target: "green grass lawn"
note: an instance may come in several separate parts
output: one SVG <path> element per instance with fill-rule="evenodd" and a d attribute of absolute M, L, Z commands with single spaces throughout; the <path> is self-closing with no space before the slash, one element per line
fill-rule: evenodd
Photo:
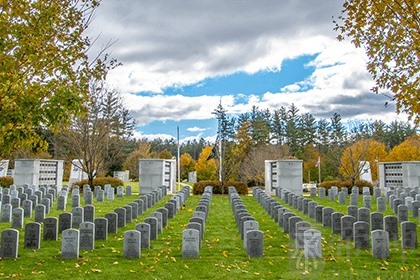
<path fill-rule="evenodd" d="M 242 243 L 227 196 L 214 195 L 206 224 L 206 229 L 199 259 L 183 259 L 181 252 L 181 236 L 201 196 L 191 196 L 186 202 L 186 208 L 178 213 L 156 240 L 151 240 L 151 249 L 142 250 L 140 259 L 127 259 L 123 257 L 123 231 L 134 229 L 136 224 L 143 221 L 152 212 L 169 200 L 170 196 L 165 197 L 152 208 L 124 228 L 119 228 L 117 234 L 110 234 L 107 241 L 96 241 L 94 250 L 90 251 L 81 250 L 79 259 L 61 259 L 61 235 L 58 241 L 41 241 L 41 250 L 23 249 L 24 229 L 20 230 L 19 257 L 15 259 L 1 259 L 0 264 L 0 278 L 39 279 L 118 279 L 118 277 L 140 279 L 323 279 L 420 279 L 420 249 L 401 251 L 400 241 L 391 241 L 391 257 L 385 261 L 372 258 L 370 250 L 354 250 L 352 242 L 340 240 L 340 236 L 331 234 L 331 228 L 326 228 L 294 209 L 288 208 L 293 212 L 312 224 L 312 227 L 321 231 L 323 240 L 323 258 L 308 261 L 303 258 L 303 252 L 294 249 L 294 243 L 289 241 L 289 237 L 269 216 L 253 197 L 243 195 L 242 199 L 250 214 L 259 222 L 260 228 L 264 233 L 264 257 L 250 259 L 243 248 Z M 138 196 L 130 196 L 100 203 L 94 202 L 96 209 L 96 217 L 102 217 L 116 208 L 134 201 Z M 346 207 L 325 199 L 314 199 L 320 204 L 333 207 L 337 211 L 346 213 Z M 58 216 L 61 211 L 57 211 L 55 203 L 49 216 Z M 10 227 L 10 223 L 0 223 L 0 231 Z M 35 218 L 27 218 L 24 223 L 32 222 Z M 377 209 L 373 200 L 372 209 Z"/>

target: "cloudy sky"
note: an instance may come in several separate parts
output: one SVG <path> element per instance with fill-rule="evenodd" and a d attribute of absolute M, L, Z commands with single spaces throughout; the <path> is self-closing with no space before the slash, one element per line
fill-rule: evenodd
<path fill-rule="evenodd" d="M 356 49 L 348 42 L 337 42 L 332 18 L 339 16 L 343 0 L 128 0 L 103 0 L 89 31 L 93 36 L 100 35 L 93 51 L 112 40 L 111 55 L 123 64 L 109 73 L 108 83 L 122 92 L 127 106 L 132 112 L 137 124 L 135 136 L 139 138 L 176 138 L 178 125 L 181 140 L 203 137 L 210 140 L 216 135 L 217 123 L 212 113 L 219 103 L 232 115 L 248 112 L 254 105 L 260 108 L 273 110 L 282 106 L 289 107 L 293 102 L 302 113 L 310 113 L 317 119 L 324 118 L 328 119 L 337 111 L 350 126 L 359 120 L 366 121 L 378 119 L 388 122 L 396 119 L 406 121 L 406 116 L 396 114 L 394 104 L 384 107 L 389 98 L 384 95 L 375 95 L 370 90 L 373 83 L 365 68 L 366 59 L 362 49 Z"/>

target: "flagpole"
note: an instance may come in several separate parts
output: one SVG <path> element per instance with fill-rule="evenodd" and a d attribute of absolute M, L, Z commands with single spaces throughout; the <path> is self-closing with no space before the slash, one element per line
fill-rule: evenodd
<path fill-rule="evenodd" d="M 218 124 L 218 135 L 219 141 L 218 145 L 219 151 L 219 180 L 222 184 L 222 145 L 221 128 L 221 120 L 219 117 Z"/>
<path fill-rule="evenodd" d="M 179 126 L 177 126 L 177 165 L 178 167 L 177 172 L 178 186 L 178 190 L 180 190 L 181 189 L 180 184 L 180 148 L 179 131 Z"/>
<path fill-rule="evenodd" d="M 321 168 L 320 155 L 318 158 L 318 168 L 319 178 L 318 183 L 321 183 Z"/>

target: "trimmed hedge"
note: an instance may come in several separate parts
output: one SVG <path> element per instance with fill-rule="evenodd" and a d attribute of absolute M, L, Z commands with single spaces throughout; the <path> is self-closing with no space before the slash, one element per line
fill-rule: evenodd
<path fill-rule="evenodd" d="M 9 186 L 13 184 L 13 181 L 14 183 L 13 177 L 9 177 L 5 176 L 6 177 L 0 177 L 0 186 L 3 187 L 11 187 Z"/>
<path fill-rule="evenodd" d="M 340 190 L 345 187 L 347 187 L 349 192 L 351 192 L 351 187 L 355 186 L 359 187 L 359 193 L 363 193 L 363 187 L 369 187 L 372 194 L 373 192 L 373 184 L 367 181 L 361 180 L 357 180 L 354 185 L 349 181 L 325 181 L 321 183 L 320 183 L 318 187 L 322 187 L 326 189 L 327 193 L 331 187 L 335 186 Z"/>
<path fill-rule="evenodd" d="M 213 193 L 216 194 L 222 194 L 222 186 L 220 181 L 202 181 L 195 183 L 193 186 L 193 193 L 194 195 L 203 194 L 204 190 L 206 186 L 213 186 Z M 230 182 L 225 182 L 224 189 L 224 194 L 228 194 L 228 187 L 233 186 L 237 190 L 238 194 L 247 195 L 248 193 L 248 188 L 245 183 L 241 182 L 233 181 L 228 181 Z"/>
<path fill-rule="evenodd" d="M 103 189 L 106 184 L 112 185 L 111 186 L 115 189 L 119 186 L 124 186 L 124 182 L 118 178 L 110 177 L 98 177 L 93 179 L 93 186 L 90 187 L 97 186 L 101 186 Z M 83 185 L 87 185 L 89 180 L 85 179 L 84 180 L 76 182 L 72 185 L 76 185 L 80 187 L 80 191 L 81 190 L 83 189 Z"/>

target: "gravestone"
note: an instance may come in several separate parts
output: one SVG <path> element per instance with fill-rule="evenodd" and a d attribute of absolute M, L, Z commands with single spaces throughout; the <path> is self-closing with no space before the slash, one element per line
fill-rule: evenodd
<path fill-rule="evenodd" d="M 357 221 L 362 221 L 366 222 L 370 224 L 370 209 L 368 208 L 363 207 L 358 209 L 358 217 Z"/>
<path fill-rule="evenodd" d="M 26 218 L 31 218 L 32 216 L 32 209 L 33 209 L 32 205 L 32 201 L 27 199 L 26 201 L 25 199 L 22 203 L 23 212 L 23 216 Z"/>
<path fill-rule="evenodd" d="M 39 205 L 35 206 L 35 222 L 40 223 L 42 223 L 44 221 L 46 212 L 45 209 L 46 208 L 45 205 L 41 204 L 37 204 Z"/>
<path fill-rule="evenodd" d="M 289 233 L 289 223 L 288 221 L 290 217 L 295 216 L 295 214 L 290 212 L 285 212 L 287 213 L 284 213 L 282 217 L 283 217 L 283 232 L 285 233 Z"/>
<path fill-rule="evenodd" d="M 126 258 L 140 258 L 141 254 L 141 234 L 139 231 L 135 230 L 129 230 L 124 233 L 124 246 L 123 250 L 125 259 Z"/>
<path fill-rule="evenodd" d="M 389 215 L 384 217 L 384 230 L 386 230 L 389 234 L 389 240 L 398 240 L 398 218 L 395 216 L 391 216 Z"/>
<path fill-rule="evenodd" d="M 149 217 L 145 219 L 144 218 L 144 222 L 149 224 L 150 226 L 150 239 L 153 240 L 157 240 L 158 238 L 158 219 L 154 217 Z"/>
<path fill-rule="evenodd" d="M 54 241 L 58 240 L 58 219 L 54 217 L 48 217 L 43 220 L 44 228 L 43 235 L 43 239 L 44 241 L 48 240 L 52 240 Z"/>
<path fill-rule="evenodd" d="M 124 208 L 117 208 L 113 211 L 118 214 L 117 223 L 118 227 L 125 227 L 126 225 L 126 209 Z"/>
<path fill-rule="evenodd" d="M 243 225 L 243 236 L 244 234 L 243 243 L 244 249 L 246 249 L 246 244 L 247 242 L 246 237 L 246 233 L 251 230 L 259 230 L 259 223 L 257 221 L 253 220 L 248 220 L 250 221 L 245 221 Z"/>
<path fill-rule="evenodd" d="M 322 217 L 323 219 L 322 211 L 324 207 L 325 206 L 319 205 L 318 204 L 315 208 L 315 221 L 319 223 L 322 223 Z"/>
<path fill-rule="evenodd" d="M 108 234 L 108 219 L 101 217 L 97 218 L 96 217 L 94 221 L 95 235 L 95 240 L 107 240 Z"/>
<path fill-rule="evenodd" d="M 24 225 L 24 209 L 19 207 L 12 210 L 12 228 L 17 229 L 22 229 Z"/>
<path fill-rule="evenodd" d="M 163 227 L 166 227 L 168 224 L 168 212 L 169 212 L 167 208 L 161 208 L 163 207 L 159 208 L 155 211 L 162 213 L 162 223 Z"/>
<path fill-rule="evenodd" d="M 296 238 L 296 223 L 302 221 L 302 218 L 298 216 L 293 216 L 288 219 L 289 227 L 289 236 L 290 240 L 295 240 Z"/>
<path fill-rule="evenodd" d="M 346 204 L 346 194 L 342 191 L 340 191 L 339 194 L 339 200 L 338 198 L 339 204 L 345 205 L 343 204 Z"/>
<path fill-rule="evenodd" d="M 118 186 L 117 189 L 117 197 L 123 197 L 124 195 L 124 190 L 122 186 Z"/>
<path fill-rule="evenodd" d="M 21 199 L 17 197 L 13 198 L 11 200 L 12 209 L 14 209 L 20 207 L 21 201 Z"/>
<path fill-rule="evenodd" d="M 368 222 L 362 221 L 358 221 L 353 224 L 353 233 L 354 239 L 353 237 L 354 244 L 354 248 L 357 249 L 365 249 L 370 248 L 370 239 L 369 235 L 370 229 L 370 225 Z"/>
<path fill-rule="evenodd" d="M 72 228 L 79 228 L 80 224 L 84 222 L 84 208 L 80 207 L 76 207 L 72 208 Z"/>
<path fill-rule="evenodd" d="M 57 206 L 57 210 L 61 211 L 65 211 L 66 209 L 66 198 L 67 197 L 59 195 L 61 196 L 58 197 Z"/>
<path fill-rule="evenodd" d="M 311 188 L 310 191 L 310 197 L 316 197 L 317 189 L 315 188 Z"/>
<path fill-rule="evenodd" d="M 353 205 L 349 205 L 347 208 L 347 215 L 352 216 L 357 220 L 358 216 L 358 207 Z"/>
<path fill-rule="evenodd" d="M 71 204 L 72 208 L 76 207 L 80 207 L 80 196 L 79 194 L 75 194 L 73 195 L 72 196 L 72 202 Z"/>
<path fill-rule="evenodd" d="M 418 215 L 420 207 L 420 201 L 413 201 L 412 204 L 412 217 L 416 217 L 414 218 L 418 217 Z"/>
<path fill-rule="evenodd" d="M 357 207 L 358 205 L 358 198 L 359 200 L 358 194 L 354 193 L 353 192 L 350 196 L 350 205 L 355 206 Z"/>
<path fill-rule="evenodd" d="M 66 212 L 59 214 L 59 228 L 58 226 L 59 233 L 63 233 L 61 232 L 64 231 L 64 230 L 72 228 L 72 213 Z"/>
<path fill-rule="evenodd" d="M 334 212 L 334 209 L 330 207 L 326 207 L 322 209 L 322 223 L 324 227 L 331 227 L 332 225 L 332 221 L 331 217 L 333 212 Z"/>
<path fill-rule="evenodd" d="M 401 223 L 401 233 L 402 239 L 401 237 L 402 245 L 402 249 L 416 249 L 418 244 L 417 237 L 417 227 L 416 223 L 407 221 L 405 221 Z"/>
<path fill-rule="evenodd" d="M 132 186 L 131 185 L 127 185 L 126 188 L 126 196 L 131 196 L 132 194 Z"/>
<path fill-rule="evenodd" d="M 307 259 L 321 258 L 322 257 L 321 236 L 321 232 L 317 230 L 309 229 L 303 233 L 304 239 L 304 257 Z"/>
<path fill-rule="evenodd" d="M 150 224 L 146 223 L 138 223 L 135 228 L 135 229 L 141 233 L 141 248 L 144 249 L 150 249 Z"/>
<path fill-rule="evenodd" d="M 306 198 L 304 200 L 303 198 L 302 205 L 302 212 L 304 215 L 308 215 L 308 211 L 309 203 L 311 200 Z"/>
<path fill-rule="evenodd" d="M 353 238 L 353 225 L 356 221 L 356 218 L 352 216 L 348 215 L 344 215 L 346 216 L 341 217 L 341 239 L 344 240 L 352 240 Z"/>
<path fill-rule="evenodd" d="M 113 201 L 114 199 L 114 189 L 111 187 L 109 187 L 106 192 L 107 196 L 107 200 L 109 200 Z"/>
<path fill-rule="evenodd" d="M 264 234 L 262 231 L 258 230 L 249 230 L 251 231 L 247 231 L 246 235 L 247 243 L 246 241 L 246 246 L 247 256 L 255 258 L 256 257 L 262 257 L 263 255 Z"/>
<path fill-rule="evenodd" d="M 129 207 L 130 205 L 132 209 L 132 220 L 134 220 L 138 218 L 138 206 L 137 202 L 133 202 L 129 203 Z"/>
<path fill-rule="evenodd" d="M 185 229 L 182 233 L 182 257 L 185 258 L 194 258 L 199 257 L 199 239 L 200 239 L 198 230 L 192 229 Z"/>
<path fill-rule="evenodd" d="M 18 256 L 19 233 L 19 231 L 15 229 L 6 229 L 1 232 L 0 251 L 0 257 L 3 258 L 17 258 Z"/>
<path fill-rule="evenodd" d="M 373 192 L 374 199 L 376 199 L 381 196 L 381 189 L 378 187 L 374 187 Z"/>
<path fill-rule="evenodd" d="M 383 230 L 383 214 L 380 212 L 374 212 L 372 213 L 371 214 L 371 231 L 379 230 Z"/>
<path fill-rule="evenodd" d="M 320 187 L 318 191 L 319 194 L 318 195 L 320 199 L 324 199 L 326 195 L 326 191 L 325 188 L 321 187 Z"/>
<path fill-rule="evenodd" d="M 379 197 L 376 199 L 377 203 L 377 212 L 385 212 L 386 210 L 386 201 L 385 197 Z"/>
<path fill-rule="evenodd" d="M 202 228 L 200 223 L 192 222 L 191 222 L 186 225 L 186 229 L 195 229 L 199 231 L 199 237 L 200 235 L 199 242 L 199 248 L 201 248 L 202 244 L 203 237 L 204 237 Z"/>
<path fill-rule="evenodd" d="M 40 249 L 41 235 L 41 224 L 36 222 L 32 222 L 25 225 L 24 246 L 24 248 L 33 249 Z"/>
<path fill-rule="evenodd" d="M 191 222 L 196 222 L 201 224 L 203 232 L 203 234 L 206 230 L 205 224 L 205 220 L 203 218 L 197 217 L 193 217 L 188 221 Z"/>
<path fill-rule="evenodd" d="M 126 220 L 126 224 L 128 224 L 132 223 L 133 215 L 133 209 L 131 205 L 126 205 L 121 208 L 124 208 L 126 211 L 126 216 L 125 214 Z"/>
<path fill-rule="evenodd" d="M 79 238 L 80 240 L 79 230 L 70 228 L 63 231 L 62 236 L 61 257 L 64 259 L 77 259 L 79 256 Z"/>
<path fill-rule="evenodd" d="M 95 218 L 95 207 L 92 205 L 85 205 L 84 208 L 84 222 L 89 222 L 93 223 Z"/>
<path fill-rule="evenodd" d="M 401 199 L 397 198 L 398 199 L 394 199 L 393 202 L 393 206 L 394 214 L 398 214 L 398 206 L 402 204 L 404 202 Z"/>
<path fill-rule="evenodd" d="M 85 205 L 89 205 L 93 204 L 93 192 L 91 191 L 87 191 L 84 195 Z"/>
<path fill-rule="evenodd" d="M 95 238 L 95 224 L 92 222 L 84 222 L 80 224 L 79 233 L 79 248 L 83 250 L 94 250 Z"/>
<path fill-rule="evenodd" d="M 314 219 L 316 218 L 315 213 L 315 207 L 318 205 L 317 202 L 313 201 L 310 201 L 308 204 L 308 215 L 309 217 Z"/>
<path fill-rule="evenodd" d="M 108 233 L 115 234 L 118 232 L 118 214 L 114 212 L 109 213 L 105 214 L 105 217 L 108 221 Z"/>
<path fill-rule="evenodd" d="M 335 212 L 331 214 L 331 219 L 332 233 L 335 234 L 340 234 L 341 232 L 341 217 L 345 216 L 344 215 L 344 214 L 339 212 Z"/>
<path fill-rule="evenodd" d="M 398 219 L 399 223 L 401 223 L 407 221 L 408 221 L 408 207 L 405 205 L 401 204 L 397 206 Z"/>
<path fill-rule="evenodd" d="M 152 217 L 156 218 L 158 222 L 157 223 L 158 234 L 159 234 L 163 232 L 163 228 L 162 213 L 158 212 L 154 212 L 150 214 L 150 217 Z M 203 222 L 204 224 L 204 220 L 203 218 Z M 204 229 L 203 230 L 204 232 Z"/>
<path fill-rule="evenodd" d="M 371 209 L 371 199 L 370 195 L 364 195 L 363 198 L 363 207 L 369 209 Z"/>
<path fill-rule="evenodd" d="M 389 258 L 390 254 L 389 245 L 389 235 L 387 231 L 383 230 L 375 230 L 371 232 L 372 252 L 372 257 L 374 258 L 385 259 Z"/>
<path fill-rule="evenodd" d="M 101 189 L 98 189 L 96 193 L 96 201 L 98 202 L 102 202 L 104 201 L 104 197 L 105 191 Z"/>
<path fill-rule="evenodd" d="M 301 221 L 296 223 L 295 232 L 296 239 L 295 240 L 295 245 L 296 249 L 304 249 L 304 232 L 309 229 L 311 228 L 311 224 L 307 222 L 303 221 Z"/>
<path fill-rule="evenodd" d="M 10 204 L 2 204 L 1 209 L 1 222 L 11 222 L 12 220 L 12 205 Z"/>

